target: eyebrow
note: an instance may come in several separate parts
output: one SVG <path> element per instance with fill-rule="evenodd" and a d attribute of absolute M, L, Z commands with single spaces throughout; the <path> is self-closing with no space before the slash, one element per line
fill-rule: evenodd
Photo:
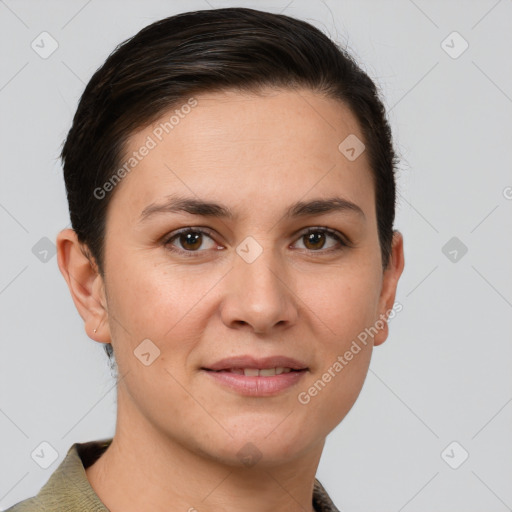
<path fill-rule="evenodd" d="M 221 204 L 192 198 L 176 196 L 168 196 L 166 202 L 161 204 L 152 203 L 143 210 L 140 216 L 139 222 L 144 221 L 156 214 L 169 213 L 186 213 L 200 216 L 233 220 L 239 217 L 230 208 Z M 283 216 L 285 218 L 295 218 L 318 215 L 324 215 L 335 212 L 350 212 L 355 213 L 363 219 L 366 218 L 362 209 L 356 204 L 346 199 L 338 197 L 333 197 L 325 199 L 315 199 L 307 202 L 301 201 L 297 201 L 287 208 Z"/>

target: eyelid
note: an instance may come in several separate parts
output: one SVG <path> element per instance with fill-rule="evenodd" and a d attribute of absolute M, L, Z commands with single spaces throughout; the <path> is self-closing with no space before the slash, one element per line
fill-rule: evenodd
<path fill-rule="evenodd" d="M 352 246 L 352 243 L 348 237 L 342 233 L 337 230 L 323 226 L 312 226 L 314 227 L 309 227 L 304 230 L 300 231 L 296 237 L 300 238 L 312 232 L 322 231 L 333 237 L 338 239 L 341 244 L 348 246 Z M 314 252 L 322 252 L 320 251 L 311 251 Z"/>
<path fill-rule="evenodd" d="M 342 233 L 334 229 L 323 226 L 311 226 L 302 230 L 294 234 L 294 243 L 307 234 L 321 231 L 325 233 L 338 241 L 339 246 L 334 248 L 315 250 L 306 250 L 308 253 L 320 255 L 338 251 L 346 247 L 352 247 L 351 241 Z M 213 235 L 213 231 L 209 228 L 198 226 L 189 226 L 174 231 L 171 233 L 162 237 L 162 242 L 165 247 L 172 247 L 171 251 L 188 256 L 193 256 L 204 252 L 208 252 L 208 250 L 189 251 L 172 246 L 170 242 L 183 234 L 191 232 L 196 233 L 200 233 L 207 236 L 217 243 Z"/>
<path fill-rule="evenodd" d="M 198 226 L 190 226 L 173 231 L 161 238 L 163 246 L 174 252 L 187 256 L 193 256 L 202 252 L 208 252 L 206 251 L 187 251 L 171 245 L 172 241 L 177 238 L 181 235 L 186 234 L 190 232 L 195 233 L 201 233 L 202 235 L 206 235 L 210 238 L 217 244 L 216 240 L 212 234 L 213 231 L 209 228 Z"/>

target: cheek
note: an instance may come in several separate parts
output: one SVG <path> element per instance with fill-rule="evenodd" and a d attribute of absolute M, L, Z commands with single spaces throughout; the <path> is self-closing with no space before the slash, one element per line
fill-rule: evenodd
<path fill-rule="evenodd" d="M 172 340 L 180 340 L 171 347 L 172 350 L 185 350 L 189 345 L 187 338 L 191 340 L 203 326 L 205 319 L 203 310 L 206 296 L 219 280 L 215 273 L 188 266 L 180 267 L 155 263 L 149 258 L 139 257 L 130 261 L 126 259 L 111 271 L 107 283 L 109 294 L 109 312 L 114 323 L 123 327 L 115 329 L 116 333 L 124 339 L 129 337 L 132 350 L 145 338 L 149 338 L 162 348 L 164 340 L 166 348 Z"/>
<path fill-rule="evenodd" d="M 329 327 L 322 330 L 326 334 L 317 338 L 317 347 L 315 351 L 319 363 L 310 377 L 298 391 L 297 398 L 300 407 L 311 417 L 323 418 L 322 424 L 325 434 L 329 433 L 349 412 L 360 393 L 367 375 L 372 353 L 373 345 L 369 329 L 374 324 L 376 305 L 375 282 L 357 280 L 352 283 L 348 280 L 340 280 L 325 287 L 321 307 L 317 307 L 321 321 L 316 323 Z M 312 306 L 320 301 L 320 296 L 311 298 Z"/>
<path fill-rule="evenodd" d="M 356 400 L 363 386 L 371 359 L 372 350 L 371 327 L 375 325 L 380 287 L 380 275 L 377 267 L 362 262 L 360 266 L 352 266 L 350 270 L 340 267 L 338 272 L 332 272 L 328 278 L 315 280 L 316 287 L 310 286 L 302 292 L 307 306 L 306 311 L 314 312 L 310 316 L 318 327 L 316 333 L 322 333 L 317 339 L 318 343 L 315 351 L 318 356 L 319 366 L 299 391 L 298 402 L 311 413 L 325 419 L 326 432 L 335 427 L 348 412 Z"/>
<path fill-rule="evenodd" d="M 135 344 L 143 339 L 168 340 L 180 336 L 181 342 L 186 344 L 186 337 L 193 338 L 193 331 L 204 328 L 215 312 L 220 293 L 226 295 L 221 281 L 225 268 L 214 270 L 211 266 L 171 265 L 166 262 L 150 260 L 141 253 L 130 259 L 125 256 L 117 265 L 111 267 L 107 283 L 110 294 L 109 309 L 124 329 L 123 337 L 129 332 Z M 344 264 L 306 271 L 301 268 L 290 270 L 289 279 L 290 294 L 287 298 L 302 312 L 297 321 L 307 329 L 311 328 L 323 341 L 318 349 L 330 351 L 342 348 L 343 343 L 356 336 L 375 321 L 380 288 L 380 277 L 375 262 L 353 257 Z M 302 329 L 300 324 L 294 328 Z"/>
<path fill-rule="evenodd" d="M 364 262 L 357 266 L 341 265 L 326 273 L 308 277 L 304 275 L 299 278 L 300 288 L 297 292 L 312 318 L 316 318 L 319 325 L 323 325 L 326 335 L 326 339 L 333 339 L 335 348 L 341 349 L 348 340 L 356 337 L 361 331 L 370 326 L 375 322 L 378 309 L 381 281 L 380 274 L 371 263 L 365 266 Z"/>

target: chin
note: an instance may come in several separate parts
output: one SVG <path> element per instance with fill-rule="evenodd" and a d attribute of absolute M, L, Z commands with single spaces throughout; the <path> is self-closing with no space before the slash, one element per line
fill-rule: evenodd
<path fill-rule="evenodd" d="M 212 442 L 207 451 L 203 450 L 204 455 L 229 466 L 253 468 L 253 467 L 264 468 L 273 467 L 291 462 L 305 453 L 320 441 L 320 434 L 316 440 L 305 436 L 304 430 L 296 426 L 291 431 L 289 425 L 285 425 L 286 421 L 281 424 L 283 416 L 277 421 L 271 422 L 265 421 L 262 426 L 255 426 L 255 419 L 252 420 L 252 425 L 243 422 L 237 424 L 237 428 L 232 430 L 237 433 L 232 437 L 223 436 L 224 446 L 220 440 Z M 216 445 L 216 451 L 212 452 L 212 445 Z"/>

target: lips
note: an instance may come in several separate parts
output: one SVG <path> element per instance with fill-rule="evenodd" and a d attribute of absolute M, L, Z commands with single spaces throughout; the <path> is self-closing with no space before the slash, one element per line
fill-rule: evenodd
<path fill-rule="evenodd" d="M 298 360 L 284 356 L 273 356 L 261 358 L 247 355 L 223 359 L 200 369 L 205 375 L 223 388 L 232 392 L 249 397 L 268 397 L 275 396 L 297 385 L 305 376 L 309 369 L 306 364 Z"/>
<path fill-rule="evenodd" d="M 288 373 L 292 371 L 299 371 L 308 370 L 307 365 L 295 359 L 284 356 L 272 356 L 264 358 L 256 358 L 247 355 L 223 359 L 201 369 L 218 372 L 229 372 L 249 376 L 260 376 L 262 377 L 279 375 L 283 373 Z"/>
<path fill-rule="evenodd" d="M 268 368 L 263 369 L 251 368 L 234 368 L 223 370 L 218 370 L 215 372 L 227 372 L 242 375 L 254 377 L 268 377 L 272 376 L 279 375 L 293 371 L 301 371 L 299 370 L 292 370 L 291 368 L 279 367 L 274 368 Z"/>

